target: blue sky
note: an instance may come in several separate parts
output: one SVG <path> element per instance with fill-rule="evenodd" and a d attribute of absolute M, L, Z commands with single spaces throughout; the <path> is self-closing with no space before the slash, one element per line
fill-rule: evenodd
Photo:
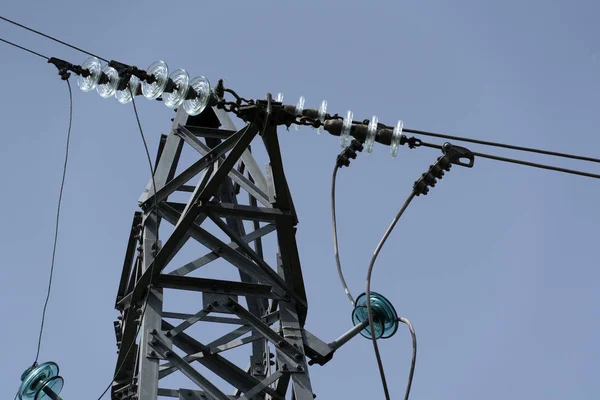
<path fill-rule="evenodd" d="M 266 92 L 283 92 L 287 103 L 305 95 L 308 107 L 316 107 L 326 98 L 331 113 L 352 110 L 357 120 L 375 116 L 390 125 L 402 118 L 406 127 L 593 156 L 598 154 L 600 33 L 597 21 L 600 5 L 593 1 L 472 1 L 332 2 L 213 4 L 194 2 L 108 2 L 86 5 L 73 1 L 42 2 L 5 0 L 2 14 L 108 58 L 144 67 L 159 59 L 215 82 L 220 78 L 245 97 L 262 98 Z M 597 261 L 598 181 L 476 158 L 474 169 L 455 168 L 425 197 L 416 198 L 392 234 L 375 267 L 372 289 L 389 297 L 401 315 L 414 322 L 420 344 L 411 399 L 479 398 L 598 399 L 600 317 Z M 71 154 L 64 199 L 53 292 L 50 301 L 41 359 L 58 361 L 65 381 L 64 399 L 96 398 L 112 378 L 116 354 L 112 322 L 118 314 L 113 309 L 131 218 L 149 175 L 132 108 L 78 89 L 74 80 L 74 113 Z M 21 371 L 33 360 L 50 261 L 54 220 L 68 117 L 67 87 L 43 60 L 4 45 L 0 49 L 0 78 L 4 91 L 1 123 L 0 170 L 5 189 L 0 201 L 4 216 L 0 231 L 4 288 L 0 293 L 0 315 L 4 319 L 1 397 L 13 398 Z M 339 139 L 306 128 L 280 132 L 285 168 L 299 216 L 298 239 L 310 309 L 306 329 L 330 341 L 351 327 L 351 309 L 338 282 L 333 255 L 329 209 L 330 176 L 339 147 Z M 341 256 L 353 294 L 364 291 L 366 271 L 373 249 L 420 174 L 440 155 L 436 150 L 402 148 L 392 161 L 389 149 L 377 144 L 372 155 L 365 154 L 339 174 L 338 193 Z M 370 341 L 358 337 L 341 349 L 327 366 L 310 368 L 314 391 L 322 398 L 384 398 Z M 403 328 L 391 339 L 380 343 L 393 399 L 403 396 L 411 352 L 409 332 Z M 0 36 L 49 55 L 81 64 L 86 56 L 2 22 Z M 159 103 L 138 100 L 142 124 L 154 154 L 160 133 L 168 133 L 172 112 Z M 474 150 L 598 172 L 598 166 L 465 145 Z"/>

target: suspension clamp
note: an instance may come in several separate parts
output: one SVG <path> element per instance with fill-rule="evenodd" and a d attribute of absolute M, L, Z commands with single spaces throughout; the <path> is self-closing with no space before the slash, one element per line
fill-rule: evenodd
<path fill-rule="evenodd" d="M 474 156 L 470 150 L 459 146 L 455 146 L 447 142 L 442 146 L 443 156 L 438 157 L 435 163 L 430 166 L 429 170 L 425 173 L 414 183 L 413 190 L 418 197 L 420 194 L 427 195 L 429 191 L 429 187 L 435 187 L 437 180 L 442 179 L 446 171 L 450 171 L 451 165 L 457 165 L 469 168 L 473 167 L 474 163 Z"/>

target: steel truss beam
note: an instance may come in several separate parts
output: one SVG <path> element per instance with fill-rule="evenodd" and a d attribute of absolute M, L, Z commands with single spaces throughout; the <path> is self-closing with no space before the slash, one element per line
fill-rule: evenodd
<path fill-rule="evenodd" d="M 234 399 L 282 400 L 289 397 L 299 400 L 313 400 L 306 354 L 320 356 L 331 350 L 325 344 L 303 330 L 307 312 L 307 301 L 295 236 L 297 217 L 285 176 L 275 126 L 270 125 L 268 113 L 237 131 L 225 111 L 209 108 L 197 117 L 188 117 L 181 109 L 175 117 L 170 134 L 161 138 L 155 175 L 156 193 L 150 180 L 139 200 L 143 213 L 135 213 L 115 306 L 121 314 L 115 323 L 118 351 L 116 379 L 113 385 L 112 399 L 154 400 L 158 397 L 229 400 Z M 173 291 L 189 291 L 202 293 L 202 304 L 194 314 L 163 310 L 163 298 Z M 197 277 L 216 260 L 222 260 L 238 270 L 239 281 Z M 202 244 L 208 251 L 182 266 L 172 261 L 190 241 Z M 263 173 L 250 151 L 250 144 L 257 135 L 261 136 L 270 161 Z M 264 259 L 262 241 L 270 237 L 278 242 L 277 265 L 271 265 Z M 159 381 L 174 374 L 182 374 L 195 386 L 190 388 L 166 388 Z M 228 351 L 243 346 L 249 349 L 248 365 L 241 367 L 228 358 Z M 186 168 L 178 168 L 184 145 L 196 151 L 199 159 Z M 210 334 L 210 324 L 230 324 L 232 330 L 217 339 L 196 337 Z M 207 378 L 198 365 L 216 374 L 235 389 L 233 394 Z M 160 223 L 173 225 L 169 236 L 157 241 Z M 168 200 L 174 193 L 190 195 L 186 203 Z M 307 340 L 320 344 L 321 351 L 310 348 Z M 243 195 L 248 196 L 247 204 L 241 204 Z M 220 239 L 224 234 L 230 242 Z"/>

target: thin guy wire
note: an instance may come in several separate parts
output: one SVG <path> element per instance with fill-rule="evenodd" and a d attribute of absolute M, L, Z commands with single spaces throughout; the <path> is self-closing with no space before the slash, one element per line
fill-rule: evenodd
<path fill-rule="evenodd" d="M 411 364 L 408 381 L 405 394 L 405 400 L 409 399 L 410 392 L 412 384 L 414 373 L 416 361 L 417 349 L 417 343 L 416 334 L 413 326 L 411 322 L 405 318 L 401 317 L 397 320 L 407 325 L 411 334 L 412 340 L 412 344 L 413 350 Z"/>
<path fill-rule="evenodd" d="M 97 58 L 103 61 L 107 62 L 109 61 L 92 53 L 86 51 L 82 49 L 65 42 L 43 33 L 11 20 L 5 17 L 1 16 L 0 15 L 0 19 L 22 28 L 47 38 L 64 45 L 81 52 L 86 54 Z"/>
<path fill-rule="evenodd" d="M 549 170 L 571 174 L 576 175 L 598 179 L 600 179 L 600 175 L 586 172 L 562 168 L 553 166 L 514 159 L 497 156 L 483 153 L 476 152 L 472 152 L 473 155 L 478 157 L 491 159 L 493 160 L 510 163 L 528 166 L 536 168 Z M 440 145 L 423 142 L 421 142 L 420 146 L 429 147 L 431 148 L 442 149 Z"/>
<path fill-rule="evenodd" d="M 339 169 L 339 165 L 336 165 L 333 172 L 331 190 L 331 203 L 332 225 L 333 233 L 334 249 L 334 253 L 337 266 L 337 271 L 342 285 L 349 300 L 353 308 L 355 304 L 353 297 L 344 278 L 339 254 L 339 250 L 337 230 L 335 196 L 336 181 L 337 173 Z"/>
<path fill-rule="evenodd" d="M 112 380 L 99 397 L 98 400 L 101 400 L 111 387 L 116 377 L 123 367 L 132 349 L 133 349 L 141 328 L 143 319 L 145 315 L 150 294 L 151 280 L 148 285 L 146 297 L 143 304 L 143 308 L 140 317 L 140 322 L 133 340 L 126 352 L 122 362 L 115 371 Z M 152 164 L 151 158 L 138 114 L 133 92 L 129 86 L 130 92 L 132 96 L 132 102 L 136 118 L 149 164 L 153 186 L 154 193 L 156 193 L 155 169 Z M 156 217 L 156 246 L 159 240 L 158 223 L 159 216 L 158 203 L 155 195 L 154 198 Z M 154 269 L 154 262 L 151 262 L 150 275 L 152 277 Z"/>
<path fill-rule="evenodd" d="M 47 60 L 49 59 L 49 58 L 41 54 L 29 49 L 22 46 L 16 44 L 7 40 L 0 38 L 0 42 L 1 41 L 8 44 L 20 49 L 26 51 L 30 53 L 38 56 Z"/>
<path fill-rule="evenodd" d="M 370 296 L 371 292 L 371 277 L 374 265 L 378 255 L 390 234 L 408 206 L 417 194 L 413 191 L 395 217 L 378 244 L 371 259 L 367 273 L 366 286 L 366 301 L 369 326 L 374 350 L 377 361 L 386 400 L 390 400 L 390 397 L 384 370 L 379 350 L 375 333 Z"/>
<path fill-rule="evenodd" d="M 455 136 L 411 129 L 404 129 L 404 132 L 452 140 L 467 142 L 483 145 L 503 148 L 515 150 L 535 153 L 585 161 L 600 163 L 600 159 L 590 157 L 574 155 L 570 154 L 526 147 L 506 144 L 499 143 Z M 393 129 L 393 126 L 388 128 Z"/>
<path fill-rule="evenodd" d="M 69 91 L 70 106 L 69 117 L 69 124 L 65 150 L 65 155 L 63 169 L 56 215 L 55 231 L 51 263 L 50 274 L 46 298 L 44 304 L 38 341 L 36 356 L 33 364 L 35 365 L 39 358 L 44 327 L 45 317 L 51 291 L 52 285 L 58 236 L 59 228 L 60 213 L 64 187 L 67 169 L 72 122 L 73 108 L 73 103 L 72 92 L 70 83 L 67 79 L 66 81 Z"/>

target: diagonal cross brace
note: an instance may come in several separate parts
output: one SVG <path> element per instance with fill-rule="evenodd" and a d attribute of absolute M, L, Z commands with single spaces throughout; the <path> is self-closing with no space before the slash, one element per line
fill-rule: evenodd
<path fill-rule="evenodd" d="M 203 157 L 181 173 L 157 191 L 156 195 L 149 196 L 140 206 L 145 209 L 153 205 L 155 196 L 157 202 L 161 202 L 167 199 L 169 195 L 176 191 L 179 187 L 183 185 L 219 158 L 224 155 L 230 150 L 235 147 L 242 147 L 241 152 L 246 148 L 257 132 L 256 127 L 250 124 L 244 127 L 228 138 L 219 145 L 210 151 Z M 251 136 L 249 141 L 244 146 L 239 146 L 241 138 L 247 138 Z M 237 162 L 238 156 L 233 163 Z"/>
<path fill-rule="evenodd" d="M 303 359 L 303 355 L 298 349 L 294 347 L 266 324 L 259 318 L 254 315 L 244 308 L 232 298 L 228 296 L 228 300 L 225 305 L 232 313 L 237 315 L 238 317 L 247 321 L 256 331 L 260 332 L 263 336 L 274 344 L 279 350 L 283 352 L 293 360 L 299 361 Z"/>
<path fill-rule="evenodd" d="M 217 252 L 211 252 L 191 262 L 184 265 L 169 273 L 169 275 L 184 276 L 205 265 L 221 257 Z M 275 230 L 275 225 L 269 224 L 254 231 L 242 237 L 242 240 L 247 243 L 251 242 Z M 235 243 L 231 242 L 227 246 L 235 250 L 239 247 Z"/>
<path fill-rule="evenodd" d="M 266 207 L 272 207 L 267 196 L 258 186 L 253 183 L 240 172 L 235 169 L 232 169 L 229 174 L 230 178 L 237 183 Z M 185 127 L 180 125 L 176 131 L 176 135 L 183 139 L 185 142 L 197 151 L 204 156 L 210 152 L 211 148 L 199 140 Z"/>
<path fill-rule="evenodd" d="M 207 379 L 186 362 L 179 356 L 169 349 L 169 348 L 160 338 L 155 335 L 150 344 L 152 348 L 166 360 L 175 366 L 192 381 L 207 392 L 216 400 L 229 400 L 229 397 L 221 391 Z"/>

